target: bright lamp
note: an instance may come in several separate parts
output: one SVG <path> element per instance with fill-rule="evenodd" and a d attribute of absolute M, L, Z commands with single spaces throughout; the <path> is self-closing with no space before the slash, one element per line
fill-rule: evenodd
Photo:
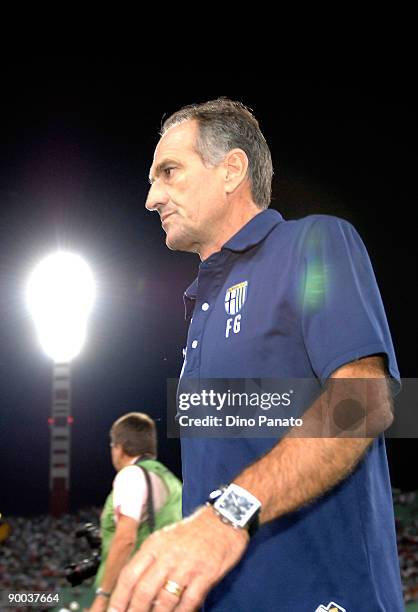
<path fill-rule="evenodd" d="M 87 321 L 92 308 L 95 296 L 95 283 L 90 269 L 85 261 L 78 255 L 67 252 L 58 252 L 44 258 L 36 267 L 30 277 L 27 289 L 27 301 L 29 309 L 34 321 L 40 343 L 45 353 L 57 363 L 68 363 L 79 354 L 84 344 L 86 336 Z"/>

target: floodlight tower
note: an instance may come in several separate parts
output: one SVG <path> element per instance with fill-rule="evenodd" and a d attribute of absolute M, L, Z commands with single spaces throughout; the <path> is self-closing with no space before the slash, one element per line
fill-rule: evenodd
<path fill-rule="evenodd" d="M 80 352 L 85 342 L 88 317 L 93 305 L 95 294 L 95 284 L 89 267 L 80 256 L 67 252 L 60 251 L 45 258 L 36 266 L 29 280 L 27 291 L 27 303 L 34 321 L 39 340 L 44 351 L 53 361 L 52 399 L 51 415 L 48 421 L 50 425 L 50 468 L 49 472 L 50 512 L 53 516 L 59 516 L 67 510 L 70 486 L 71 440 L 71 427 L 73 420 L 71 413 L 71 362 Z"/>

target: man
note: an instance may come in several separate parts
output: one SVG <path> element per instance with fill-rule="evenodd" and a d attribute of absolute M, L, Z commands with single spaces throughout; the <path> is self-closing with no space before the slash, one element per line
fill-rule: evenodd
<path fill-rule="evenodd" d="M 116 584 L 120 572 L 134 551 L 138 549 L 150 534 L 148 503 L 150 495 L 146 475 L 150 481 L 155 528 L 159 529 L 181 519 L 181 482 L 157 460 L 157 439 L 155 423 L 148 415 L 138 412 L 133 412 L 124 415 L 114 422 L 110 430 L 112 463 L 117 473 L 113 483 L 113 489 L 106 500 L 101 519 L 101 534 L 102 538 L 101 561 L 95 581 L 96 589 L 96 596 L 90 609 L 91 612 L 99 612 L 107 609 L 111 592 Z"/>
<path fill-rule="evenodd" d="M 320 387 L 353 381 L 343 402 L 314 403 L 307 411 L 308 437 L 299 437 L 293 429 L 283 439 L 245 438 L 240 439 L 182 438 L 183 486 L 183 514 L 189 518 L 151 536 L 122 573 L 109 607 L 117 612 L 150 610 L 187 612 L 199 608 L 221 612 L 300 612 L 332 610 L 399 612 L 403 610 L 389 477 L 382 433 L 393 420 L 386 378 L 397 380 L 399 376 L 388 327 L 368 255 L 356 231 L 347 221 L 317 214 L 297 221 L 284 221 L 278 212 L 269 209 L 272 169 L 269 149 L 253 115 L 240 103 L 221 99 L 181 109 L 165 122 L 150 172 L 151 185 L 145 208 L 159 213 L 169 249 L 199 253 L 201 261 L 198 277 L 184 295 L 190 325 L 180 387 L 186 379 L 281 378 L 311 379 Z M 349 437 L 337 433 L 325 438 L 314 430 L 322 409 L 327 419 L 347 404 L 360 407 L 360 418 L 348 414 L 348 428 L 360 434 Z M 230 484 L 222 494 L 214 492 L 215 503 L 204 504 L 212 490 Z M 354 383 L 359 379 L 367 385 L 366 401 Z M 236 302 L 237 288 L 240 292 L 240 304 Z"/>

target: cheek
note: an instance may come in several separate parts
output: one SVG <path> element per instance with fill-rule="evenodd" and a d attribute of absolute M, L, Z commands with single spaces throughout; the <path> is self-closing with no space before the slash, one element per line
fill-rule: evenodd
<path fill-rule="evenodd" d="M 217 217 L 216 209 L 221 206 L 223 195 L 220 184 L 216 179 L 211 172 L 202 171 L 197 174 L 192 173 L 180 177 L 173 186 L 169 195 L 172 201 L 177 207 L 178 214 L 183 218 L 183 222 L 193 225 L 199 225 L 206 223 L 212 219 Z"/>
<path fill-rule="evenodd" d="M 216 185 L 202 182 L 202 183 L 194 192 L 189 202 L 191 209 L 192 218 L 198 221 L 206 221 L 212 219 L 217 218 L 219 212 L 222 207 L 222 195 Z"/>

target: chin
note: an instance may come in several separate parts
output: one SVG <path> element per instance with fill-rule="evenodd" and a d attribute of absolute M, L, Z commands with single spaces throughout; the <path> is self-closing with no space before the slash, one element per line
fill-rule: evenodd
<path fill-rule="evenodd" d="M 166 245 L 169 249 L 174 251 L 179 250 L 179 248 L 175 240 L 169 238 L 168 234 L 166 237 Z"/>
<path fill-rule="evenodd" d="M 166 245 L 170 250 L 177 251 L 191 251 L 190 243 L 191 242 L 184 237 L 174 233 L 176 232 L 172 232 L 168 231 L 166 237 Z"/>

